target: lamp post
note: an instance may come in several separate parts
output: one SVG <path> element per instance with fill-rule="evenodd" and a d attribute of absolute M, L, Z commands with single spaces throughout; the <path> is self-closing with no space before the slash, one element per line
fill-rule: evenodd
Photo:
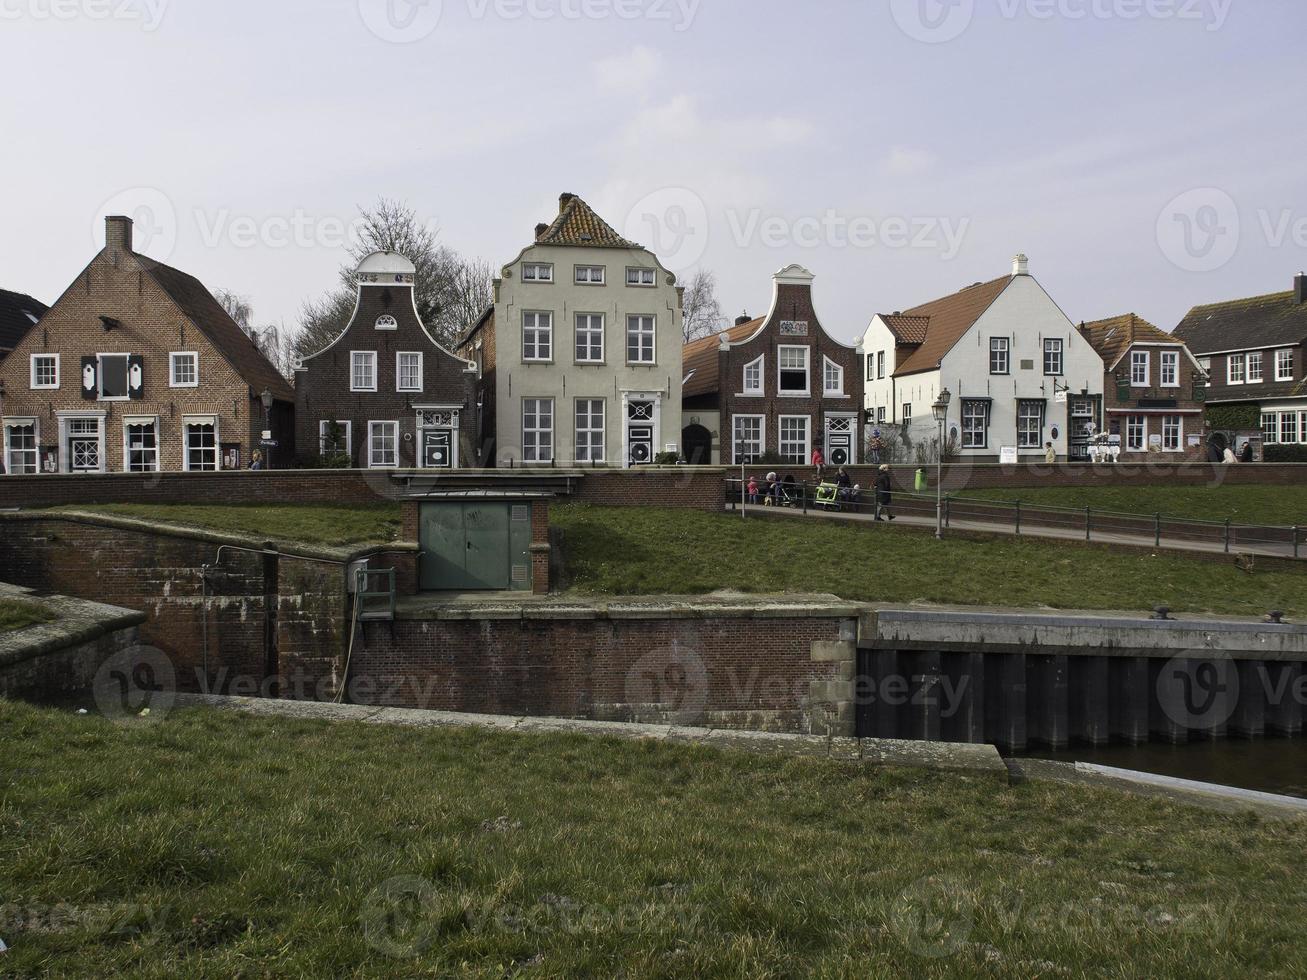
<path fill-rule="evenodd" d="M 941 392 L 937 400 L 932 406 L 933 415 L 938 425 L 939 437 L 937 457 L 937 478 L 936 482 L 937 496 L 937 519 L 936 536 L 937 540 L 942 540 L 943 536 L 942 477 L 942 465 L 945 446 L 944 435 L 951 395 L 946 387 Z"/>
<path fill-rule="evenodd" d="M 269 389 L 265 388 L 260 397 L 265 413 L 265 421 L 264 440 L 271 443 L 272 437 L 270 415 L 274 400 L 273 394 Z M 264 458 L 264 467 L 271 470 L 271 447 L 268 445 Z"/>

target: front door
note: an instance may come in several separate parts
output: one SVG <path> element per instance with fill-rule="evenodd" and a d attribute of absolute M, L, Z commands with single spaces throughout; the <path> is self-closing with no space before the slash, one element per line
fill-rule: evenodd
<path fill-rule="evenodd" d="M 68 434 L 67 457 L 70 472 L 76 473 L 99 472 L 101 468 L 99 426 L 99 420 L 71 419 L 68 423 Z"/>
<path fill-rule="evenodd" d="M 641 401 L 633 400 L 628 403 L 627 415 L 628 466 L 649 465 L 654 457 L 654 421 L 656 406 L 653 401 Z"/>
<path fill-rule="evenodd" d="M 422 459 L 422 466 L 426 468 L 452 468 L 453 463 L 452 446 L 452 431 L 447 429 L 423 430 Z"/>
<path fill-rule="evenodd" d="M 828 416 L 826 420 L 825 444 L 826 448 L 826 462 L 830 465 L 838 467 L 853 465 L 856 461 L 854 443 L 854 417 L 846 416 Z"/>
<path fill-rule="evenodd" d="M 420 522 L 420 586 L 425 591 L 480 591 L 530 588 L 530 531 L 529 506 L 499 502 L 451 502 L 422 504 Z"/>
<path fill-rule="evenodd" d="M 1099 430 L 1097 407 L 1099 402 L 1095 396 L 1073 396 L 1068 399 L 1069 405 L 1068 433 L 1069 445 L 1069 459 L 1073 461 L 1087 461 L 1089 457 L 1089 447 L 1094 435 Z"/>

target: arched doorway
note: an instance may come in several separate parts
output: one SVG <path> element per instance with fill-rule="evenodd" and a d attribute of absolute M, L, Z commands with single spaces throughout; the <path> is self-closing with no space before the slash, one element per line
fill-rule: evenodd
<path fill-rule="evenodd" d="M 710 465 L 712 461 L 712 433 L 703 426 L 695 424 L 686 427 L 682 433 L 682 443 L 685 460 L 688 465 Z"/>

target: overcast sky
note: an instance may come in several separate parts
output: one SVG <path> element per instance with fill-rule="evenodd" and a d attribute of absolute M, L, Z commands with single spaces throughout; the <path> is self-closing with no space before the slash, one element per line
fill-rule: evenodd
<path fill-rule="evenodd" d="M 410 203 L 451 247 L 501 264 L 513 258 L 567 190 L 584 196 L 618 229 L 653 247 L 682 274 L 702 264 L 717 272 L 724 313 L 765 312 L 773 272 L 794 261 L 813 270 L 824 325 L 845 339 L 860 334 L 875 312 L 900 310 L 1008 272 L 1014 252 L 1029 253 L 1032 271 L 1074 321 L 1134 311 L 1168 329 L 1194 304 L 1286 289 L 1307 260 L 1307 4 L 1294 0 L 556 0 L 339 0 L 0 0 L 4 209 L 0 285 L 52 302 L 100 246 L 105 212 L 132 212 L 150 225 L 137 234 L 139 250 L 251 299 L 258 320 L 294 324 L 301 302 L 333 285 L 355 209 L 383 195 Z"/>

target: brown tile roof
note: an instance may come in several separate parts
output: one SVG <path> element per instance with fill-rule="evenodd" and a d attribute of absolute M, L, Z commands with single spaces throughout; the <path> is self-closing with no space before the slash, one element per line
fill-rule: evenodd
<path fill-rule="evenodd" d="M 722 336 L 726 336 L 731 343 L 739 342 L 753 335 L 762 325 L 766 318 L 762 317 L 731 328 L 723 332 L 691 342 L 683 347 L 683 376 L 694 374 L 683 386 L 682 397 L 690 397 L 718 392 L 720 385 L 720 360 L 718 354 Z"/>
<path fill-rule="evenodd" d="M 454 344 L 455 351 L 464 346 L 482 329 L 487 327 L 492 330 L 494 325 L 495 306 L 492 304 L 483 312 L 473 324 L 469 325 L 457 339 Z"/>
<path fill-rule="evenodd" d="M 1194 307 L 1175 329 L 1174 334 L 1186 342 L 1195 355 L 1200 356 L 1215 352 L 1302 344 L 1307 337 L 1307 304 L 1297 304 L 1294 291 Z"/>
<path fill-rule="evenodd" d="M 987 283 L 974 285 L 954 294 L 905 311 L 901 316 L 928 319 L 928 324 L 922 344 L 893 372 L 896 377 L 938 369 L 944 356 L 978 320 L 1012 281 L 1009 275 Z"/>
<path fill-rule="evenodd" d="M 196 327 L 201 330 L 257 394 L 268 388 L 278 400 L 294 402 L 293 388 L 275 369 L 250 337 L 246 335 L 200 281 L 189 275 L 138 253 L 135 257 Z"/>
<path fill-rule="evenodd" d="M 1082 325 L 1082 333 L 1099 354 L 1109 368 L 1135 343 L 1173 343 L 1182 343 L 1179 338 L 1162 330 L 1134 313 L 1088 323 Z"/>
<path fill-rule="evenodd" d="M 579 196 L 564 193 L 560 198 L 560 212 L 551 225 L 537 237 L 537 244 L 599 247 L 640 248 L 640 246 L 623 238 L 608 224 Z"/>
<path fill-rule="evenodd" d="M 0 289 L 0 352 L 14 349 L 32 326 L 48 311 L 44 304 L 28 295 Z"/>
<path fill-rule="evenodd" d="M 912 316 L 899 313 L 881 315 L 882 319 L 900 343 L 908 345 L 918 345 L 924 342 L 930 322 L 930 316 Z"/>

